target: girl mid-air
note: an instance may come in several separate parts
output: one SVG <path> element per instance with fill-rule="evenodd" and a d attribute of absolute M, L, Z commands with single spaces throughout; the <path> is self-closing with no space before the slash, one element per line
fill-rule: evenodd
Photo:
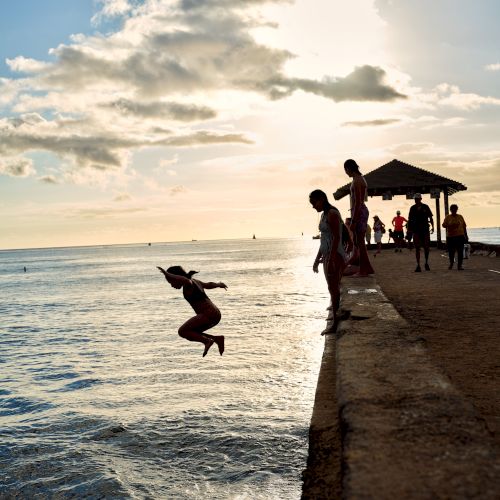
<path fill-rule="evenodd" d="M 203 357 L 207 354 L 211 346 L 216 343 L 221 356 L 224 351 L 224 336 L 215 336 L 204 333 L 209 329 L 215 326 L 220 322 L 221 314 L 219 310 L 204 292 L 204 289 L 222 288 L 227 289 L 227 286 L 221 282 L 217 283 L 211 282 L 205 283 L 191 277 L 198 271 L 189 271 L 188 273 L 180 266 L 174 266 L 170 267 L 166 270 L 158 266 L 157 267 L 168 282 L 174 288 L 178 289 L 182 288 L 184 297 L 195 311 L 196 315 L 187 321 L 179 328 L 178 332 L 180 336 L 190 341 L 202 342 L 205 346 Z"/>

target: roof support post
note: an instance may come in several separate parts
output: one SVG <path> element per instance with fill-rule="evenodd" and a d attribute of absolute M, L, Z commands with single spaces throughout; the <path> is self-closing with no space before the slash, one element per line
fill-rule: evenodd
<path fill-rule="evenodd" d="M 436 224 L 435 226 L 437 234 L 437 248 L 440 248 L 441 244 L 441 227 L 440 206 L 439 199 L 441 198 L 437 197 L 435 201 L 436 201 Z"/>
<path fill-rule="evenodd" d="M 448 194 L 448 190 L 446 186 L 443 190 L 444 196 L 444 204 L 445 216 L 449 214 L 449 205 Z"/>

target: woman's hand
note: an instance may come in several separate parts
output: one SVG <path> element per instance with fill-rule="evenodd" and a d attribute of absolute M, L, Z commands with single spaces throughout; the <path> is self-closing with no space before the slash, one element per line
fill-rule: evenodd
<path fill-rule="evenodd" d="M 228 287 L 223 282 L 219 282 L 218 286 L 221 288 L 223 288 L 227 290 Z"/>
<path fill-rule="evenodd" d="M 323 260 L 322 256 L 318 258 L 314 261 L 313 268 L 313 272 L 318 273 L 318 268 L 320 263 L 324 261 Z"/>

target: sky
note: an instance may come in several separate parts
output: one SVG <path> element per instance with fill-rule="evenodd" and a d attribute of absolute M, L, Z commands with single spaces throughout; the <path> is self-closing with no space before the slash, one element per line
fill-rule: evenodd
<path fill-rule="evenodd" d="M 309 236 L 317 232 L 318 215 L 310 206 L 307 195 L 314 189 L 323 189 L 346 218 L 349 214 L 347 197 L 335 203 L 332 192 L 349 182 L 342 165 L 347 158 L 354 158 L 365 174 L 395 158 L 465 184 L 468 190 L 451 196 L 470 227 L 500 226 L 500 29 L 500 3 L 496 0 L 341 0 L 44 0 L 2 1 L 0 21 L 0 249 L 233 238 Z M 369 211 L 389 225 L 397 209 L 406 214 L 412 202 L 399 196 L 390 201 L 369 198 Z M 435 201 L 423 196 L 434 211 Z"/>

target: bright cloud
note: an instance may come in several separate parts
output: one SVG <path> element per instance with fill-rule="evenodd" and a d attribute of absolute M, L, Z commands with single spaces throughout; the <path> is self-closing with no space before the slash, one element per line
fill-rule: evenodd
<path fill-rule="evenodd" d="M 500 63 L 493 63 L 485 66 L 485 69 L 489 71 L 500 71 Z"/>

